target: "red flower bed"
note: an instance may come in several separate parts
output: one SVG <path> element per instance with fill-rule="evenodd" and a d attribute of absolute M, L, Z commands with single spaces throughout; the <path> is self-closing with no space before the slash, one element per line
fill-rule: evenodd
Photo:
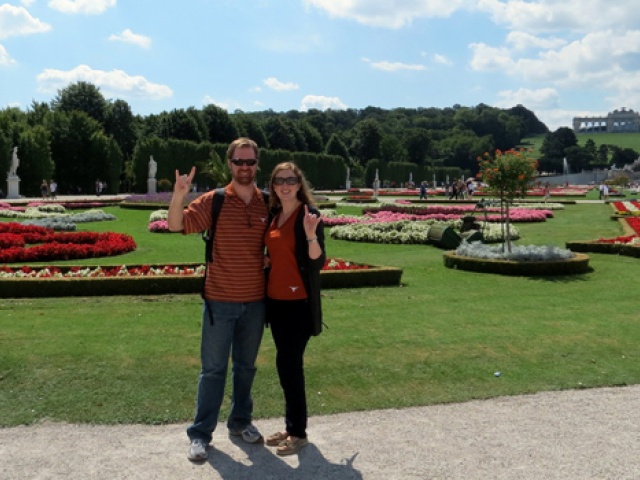
<path fill-rule="evenodd" d="M 351 262 L 347 262 L 341 259 L 337 259 L 327 258 L 322 270 L 358 270 L 369 269 L 369 265 L 355 264 Z"/>
<path fill-rule="evenodd" d="M 613 238 L 602 238 L 598 239 L 598 243 L 616 244 L 618 243 L 622 244 L 626 244 L 632 241 L 637 236 L 633 235 L 629 235 L 631 236 L 621 236 Z"/>
<path fill-rule="evenodd" d="M 39 261 L 76 259 L 118 255 L 134 250 L 136 246 L 135 241 L 128 235 L 110 232 L 101 233 L 89 232 L 67 233 L 56 233 L 52 230 L 41 227 L 27 226 L 14 222 L 0 223 L 0 245 L 4 243 L 14 245 L 1 249 L 0 254 L 0 263 L 30 262 Z M 24 243 L 20 245 L 14 237 L 19 235 Z M 27 249 L 25 245 L 33 245 L 38 244 Z"/>
<path fill-rule="evenodd" d="M 636 235 L 640 235 L 640 218 L 636 217 L 631 217 L 633 218 L 625 218 L 625 220 L 629 225 L 636 233 Z"/>

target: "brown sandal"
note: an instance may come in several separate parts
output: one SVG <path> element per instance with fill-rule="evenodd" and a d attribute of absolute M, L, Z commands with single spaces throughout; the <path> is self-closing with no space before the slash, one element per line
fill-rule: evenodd
<path fill-rule="evenodd" d="M 278 446 L 288 438 L 288 432 L 284 431 L 286 432 L 278 432 L 266 438 L 266 445 L 271 446 Z"/>
<path fill-rule="evenodd" d="M 309 444 L 308 439 L 306 438 L 296 438 L 295 440 L 291 437 L 289 437 L 279 445 L 276 450 L 276 453 L 281 456 L 290 455 L 297 453 L 301 449 Z"/>

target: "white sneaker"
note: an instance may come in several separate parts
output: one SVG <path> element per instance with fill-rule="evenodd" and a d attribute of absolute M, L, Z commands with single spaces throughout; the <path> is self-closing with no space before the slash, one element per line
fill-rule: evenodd
<path fill-rule="evenodd" d="M 245 427 L 246 428 L 235 430 L 229 429 L 229 434 L 233 436 L 241 436 L 244 441 L 251 444 L 258 443 L 262 443 L 264 440 L 262 435 L 254 425 L 250 424 Z"/>
<path fill-rule="evenodd" d="M 201 439 L 195 439 L 191 441 L 189 450 L 187 456 L 189 460 L 194 461 L 200 461 L 205 460 L 208 456 L 207 450 L 208 443 Z"/>

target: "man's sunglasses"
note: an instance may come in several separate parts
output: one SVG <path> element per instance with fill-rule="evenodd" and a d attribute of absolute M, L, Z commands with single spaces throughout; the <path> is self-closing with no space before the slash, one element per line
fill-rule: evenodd
<path fill-rule="evenodd" d="M 230 160 L 232 164 L 239 167 L 244 166 L 255 166 L 259 160 L 255 159 L 245 159 L 247 160 L 239 159 L 232 159 Z"/>
<path fill-rule="evenodd" d="M 273 182 L 273 184 L 278 185 L 284 185 L 285 183 L 288 185 L 295 185 L 299 183 L 299 178 L 294 176 L 289 176 L 291 177 L 274 177 Z"/>

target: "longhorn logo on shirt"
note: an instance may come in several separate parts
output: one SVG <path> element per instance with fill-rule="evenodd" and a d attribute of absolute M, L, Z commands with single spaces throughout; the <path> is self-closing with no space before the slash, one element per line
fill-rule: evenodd
<path fill-rule="evenodd" d="M 297 286 L 290 286 L 289 288 L 291 289 L 292 293 L 295 293 L 299 287 Z"/>

